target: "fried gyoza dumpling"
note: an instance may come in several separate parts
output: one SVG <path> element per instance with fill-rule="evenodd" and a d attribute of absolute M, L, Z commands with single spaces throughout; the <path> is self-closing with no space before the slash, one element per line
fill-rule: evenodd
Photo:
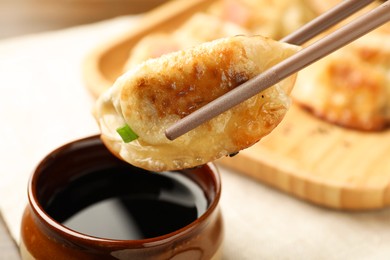
<path fill-rule="evenodd" d="M 254 144 L 274 129 L 282 119 L 290 104 L 289 94 L 295 81 L 295 76 L 291 76 L 272 87 L 205 123 L 173 141 L 167 140 L 164 130 L 182 118 L 296 52 L 300 47 L 274 41 L 260 36 L 247 37 L 237 36 L 217 40 L 199 45 L 193 48 L 164 55 L 156 59 L 150 59 L 133 68 L 118 79 L 111 88 L 97 100 L 95 115 L 101 128 L 101 137 L 108 148 L 119 157 L 133 165 L 155 171 L 171 170 L 194 167 L 239 151 Z M 138 139 L 125 143 L 115 129 L 127 125 L 138 135 Z"/>
<path fill-rule="evenodd" d="M 346 127 L 360 130 L 371 131 L 381 130 L 388 126 L 390 121 L 390 25 L 385 25 L 358 40 L 315 63 L 300 72 L 293 92 L 293 96 L 298 102 L 318 116 L 333 123 Z"/>

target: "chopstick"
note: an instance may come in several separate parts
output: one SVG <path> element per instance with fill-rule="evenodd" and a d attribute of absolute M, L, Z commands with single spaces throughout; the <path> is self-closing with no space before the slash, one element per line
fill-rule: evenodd
<path fill-rule="evenodd" d="M 291 44 L 300 45 L 306 42 L 332 26 L 343 20 L 361 9 L 376 0 L 349 0 L 343 1 L 332 8 L 326 12 L 315 18 L 301 27 L 297 30 L 291 33 L 285 37 L 281 39 L 282 42 L 286 42 Z"/>
<path fill-rule="evenodd" d="M 165 134 L 168 139 L 173 140 L 186 133 L 205 122 L 235 106 L 302 69 L 320 59 L 362 36 L 390 20 L 390 1 L 384 3 L 330 34 L 308 46 L 286 59 L 255 77 L 209 103 L 192 113 L 176 122 L 176 123 L 166 129 Z M 334 9 L 337 14 L 340 7 L 336 7 L 325 13 L 325 18 L 332 20 Z M 318 33 L 325 29 L 310 25 L 307 30 L 314 36 L 312 32 Z M 358 5 L 362 8 L 367 1 L 349 1 L 354 2 L 353 6 Z M 290 38 L 286 37 L 288 41 L 299 42 L 295 36 Z M 342 15 L 336 15 L 340 20 Z M 328 26 L 334 22 L 329 22 Z M 342 10 L 347 7 L 343 6 Z"/>

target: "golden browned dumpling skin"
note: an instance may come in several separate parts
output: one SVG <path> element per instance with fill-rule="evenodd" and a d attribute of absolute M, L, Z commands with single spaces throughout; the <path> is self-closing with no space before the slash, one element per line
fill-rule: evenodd
<path fill-rule="evenodd" d="M 193 48 L 164 55 L 156 59 L 150 59 L 138 65 L 119 78 L 112 87 L 98 99 L 95 110 L 95 116 L 101 128 L 101 137 L 108 148 L 119 157 L 136 166 L 155 171 L 171 170 L 194 167 L 239 151 L 252 145 L 271 132 L 280 122 L 288 109 L 290 102 L 289 94 L 295 81 L 295 76 L 291 76 L 283 81 L 207 122 L 173 141 L 167 140 L 164 130 L 182 118 L 296 52 L 298 47 L 258 36 L 249 37 L 237 36 L 225 38 L 202 44 Z M 115 129 L 125 124 L 129 125 L 140 138 L 125 144 Z"/>
<path fill-rule="evenodd" d="M 386 25 L 328 56 L 305 69 L 300 72 L 298 78 L 293 94 L 294 99 L 303 106 L 307 108 L 316 115 L 328 121 L 345 127 L 368 131 L 376 131 L 384 129 L 389 125 L 390 119 L 390 34 L 389 25 Z"/>

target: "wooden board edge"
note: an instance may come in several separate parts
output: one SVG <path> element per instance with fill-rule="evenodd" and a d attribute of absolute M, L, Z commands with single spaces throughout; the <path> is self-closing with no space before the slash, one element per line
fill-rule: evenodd
<path fill-rule="evenodd" d="M 357 211 L 375 210 L 384 208 L 390 205 L 390 186 L 388 185 L 381 190 L 375 189 L 360 189 L 353 187 L 343 187 L 332 182 L 325 183 L 314 178 L 307 178 L 308 174 L 304 174 L 305 178 L 298 172 L 302 171 L 292 163 L 279 164 L 275 161 L 281 161 L 279 157 L 266 149 L 262 149 L 260 140 L 260 143 L 255 144 L 257 153 L 260 149 L 263 152 L 255 154 L 251 153 L 250 148 L 242 151 L 237 155 L 233 157 L 225 157 L 216 161 L 216 164 L 234 170 L 255 180 L 307 202 L 323 207 L 340 210 Z M 282 161 L 286 162 L 285 157 Z"/>

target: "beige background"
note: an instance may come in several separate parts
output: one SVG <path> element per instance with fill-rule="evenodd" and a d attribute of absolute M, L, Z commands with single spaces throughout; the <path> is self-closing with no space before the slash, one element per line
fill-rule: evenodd
<path fill-rule="evenodd" d="M 39 32 L 43 30 L 53 30 L 81 24 L 85 24 L 119 16 L 122 15 L 142 13 L 166 1 L 167 0 L 0 0 L 0 25 L 2 25 L 0 31 L 0 38 L 15 36 L 22 34 Z"/>

